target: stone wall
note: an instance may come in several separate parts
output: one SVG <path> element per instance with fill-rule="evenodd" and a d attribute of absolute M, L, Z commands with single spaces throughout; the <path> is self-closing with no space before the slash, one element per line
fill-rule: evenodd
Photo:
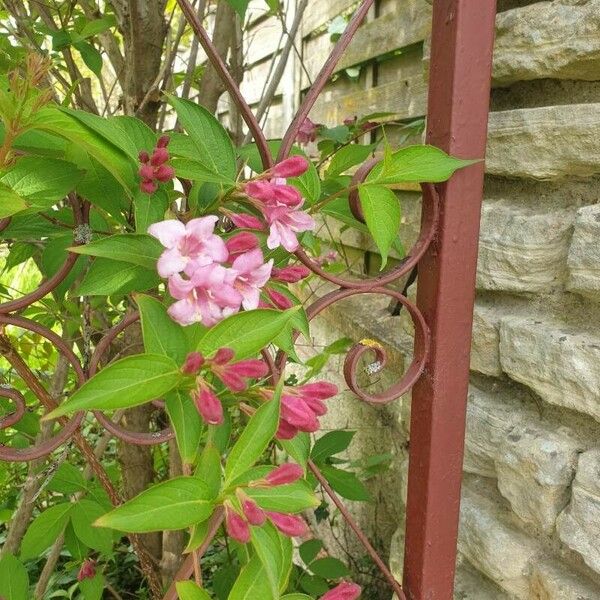
<path fill-rule="evenodd" d="M 600 600 L 600 171 L 600 0 L 558 0 L 532 3 L 526 0 L 499 0 L 487 163 L 474 322 L 460 542 L 456 597 L 465 600 Z M 341 66 L 362 68 L 357 81 L 350 81 L 341 70 L 312 114 L 313 120 L 334 125 L 348 115 L 391 110 L 408 120 L 425 114 L 428 33 L 431 6 L 424 0 L 380 0 Z M 410 397 L 382 409 L 363 405 L 348 393 L 332 403 L 328 425 L 358 430 L 351 455 L 390 452 L 394 455 L 393 471 L 369 482 L 377 506 L 352 505 L 354 511 L 389 557 L 395 572 L 401 576 L 404 508 Z M 410 326 L 405 315 L 391 316 L 388 299 L 360 297 L 330 310 L 316 322 L 313 343 L 317 348 L 342 336 L 375 338 L 392 351 L 393 365 L 402 365 L 410 355 Z M 348 0 L 316 3 L 305 20 L 302 45 L 307 69 L 296 73 L 296 93 L 305 88 L 331 44 L 325 26 L 338 14 L 346 14 L 355 3 Z M 344 233 L 342 239 L 355 268 L 369 271 L 374 257 L 371 244 L 361 236 Z M 408 247 L 415 236 L 419 218 L 419 195 L 409 188 L 398 193 L 406 219 L 402 233 Z M 348 533 L 342 532 L 343 539 L 329 539 L 334 551 L 346 546 L 355 557 L 361 554 Z M 327 376 L 341 382 L 342 358 L 329 362 Z M 275 112 L 269 127 L 277 133 L 285 111 Z M 380 386 L 392 372 L 365 383 Z"/>

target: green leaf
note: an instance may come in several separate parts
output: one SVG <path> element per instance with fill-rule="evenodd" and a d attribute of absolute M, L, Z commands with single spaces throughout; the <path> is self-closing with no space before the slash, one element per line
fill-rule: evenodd
<path fill-rule="evenodd" d="M 255 554 L 243 568 L 228 597 L 228 600 L 277 600 L 277 595 L 273 594 L 266 572 L 259 557 Z"/>
<path fill-rule="evenodd" d="M 299 553 L 304 563 L 308 566 L 316 558 L 323 547 L 323 542 L 317 538 L 306 541 L 299 546 Z"/>
<path fill-rule="evenodd" d="M 137 193 L 134 200 L 134 212 L 136 231 L 139 234 L 146 233 L 150 225 L 163 220 L 169 205 L 169 199 L 164 190 L 160 189 L 152 195 L 140 192 Z"/>
<path fill-rule="evenodd" d="M 288 594 L 284 596 L 281 597 L 281 600 L 312 600 L 312 598 L 311 597 L 304 594 L 298 593 L 294 593 L 292 594 Z"/>
<path fill-rule="evenodd" d="M 230 187 L 235 185 L 235 180 L 231 179 L 206 167 L 204 163 L 187 158 L 173 158 L 170 163 L 175 170 L 177 176 L 186 179 L 193 181 L 204 182 L 220 183 Z"/>
<path fill-rule="evenodd" d="M 83 580 L 78 584 L 83 595 L 83 600 L 101 600 L 105 587 L 104 575 L 100 572 L 97 572 L 93 578 Z"/>
<path fill-rule="evenodd" d="M 175 387 L 182 380 L 182 375 L 177 364 L 170 358 L 162 355 L 142 354 L 127 357 L 112 363 L 105 367 L 81 387 L 66 401 L 48 415 L 46 419 L 53 419 L 66 414 L 82 410 L 111 410 L 136 406 L 161 397 Z"/>
<path fill-rule="evenodd" d="M 227 459 L 225 470 L 225 477 L 227 482 L 233 481 L 252 466 L 261 456 L 278 429 L 280 410 L 280 402 L 283 383 L 282 378 L 276 389 L 273 399 L 263 404 L 251 418 L 233 447 Z"/>
<path fill-rule="evenodd" d="M 81 473 L 80 469 L 64 461 L 60 466 L 50 481 L 47 487 L 48 490 L 66 494 L 73 494 L 87 489 L 87 484 Z"/>
<path fill-rule="evenodd" d="M 9 187 L 0 183 L 0 218 L 9 217 L 17 213 L 27 209 L 29 205 L 25 199 L 20 196 Z"/>
<path fill-rule="evenodd" d="M 243 22 L 246 11 L 248 7 L 250 0 L 226 0 L 230 5 L 239 15 Z"/>
<path fill-rule="evenodd" d="M 178 364 L 182 365 L 188 353 L 188 340 L 183 328 L 172 320 L 168 315 L 165 307 L 161 302 L 147 295 L 136 295 L 135 299 L 140 312 L 143 339 L 145 351 L 152 354 L 159 354 L 170 357 Z"/>
<path fill-rule="evenodd" d="M 361 481 L 357 478 L 355 474 L 347 471 L 344 471 L 328 465 L 322 465 L 320 469 L 322 473 L 336 492 L 347 499 L 357 501 L 371 501 L 372 497 Z"/>
<path fill-rule="evenodd" d="M 350 444 L 356 432 L 354 431 L 337 430 L 335 431 L 329 432 L 319 438 L 315 443 L 311 453 L 311 457 L 315 462 L 319 462 L 331 456 L 339 453 L 345 450 Z"/>
<path fill-rule="evenodd" d="M 126 294 L 132 291 L 144 291 L 154 287 L 159 283 L 160 279 L 155 270 L 150 270 L 135 264 L 104 258 L 96 258 L 76 291 L 76 295 L 85 296 L 105 296 L 115 294 Z"/>
<path fill-rule="evenodd" d="M 65 539 L 65 546 L 75 561 L 82 561 L 89 555 L 89 547 L 82 543 L 80 539 L 76 535 L 70 522 L 64 533 Z"/>
<path fill-rule="evenodd" d="M 7 553 L 0 560 L 0 596 L 6 600 L 29 600 L 29 579 L 27 570 L 23 564 L 15 557 L 11 554 Z"/>
<path fill-rule="evenodd" d="M 79 37 L 83 39 L 98 35 L 117 25 L 115 15 L 106 15 L 101 18 L 89 21 L 86 22 L 82 30 L 78 34 Z"/>
<path fill-rule="evenodd" d="M 293 483 L 270 488 L 250 487 L 245 492 L 260 505 L 264 510 L 289 513 L 298 513 L 304 510 L 315 508 L 319 505 L 319 501 L 311 488 L 303 481 Z"/>
<path fill-rule="evenodd" d="M 392 184 L 402 182 L 440 182 L 448 180 L 456 170 L 481 161 L 477 160 L 464 160 L 452 157 L 436 147 L 428 145 L 415 145 L 406 147 L 387 155 L 384 161 L 375 166 L 366 178 L 365 183 L 386 184 Z"/>
<path fill-rule="evenodd" d="M 79 254 L 107 258 L 118 261 L 131 263 L 152 270 L 156 268 L 156 264 L 164 248 L 157 239 L 147 234 L 117 234 L 96 240 L 87 244 L 70 248 L 71 251 Z"/>
<path fill-rule="evenodd" d="M 260 309 L 238 313 L 227 318 L 208 330 L 200 340 L 198 348 L 205 356 L 210 356 L 220 348 L 225 347 L 234 349 L 237 361 L 256 354 L 278 336 L 291 320 L 296 319 L 303 313 L 302 307 L 295 307 L 286 311 L 279 311 L 268 309 Z"/>
<path fill-rule="evenodd" d="M 178 581 L 176 584 L 177 593 L 180 600 L 211 600 L 210 595 L 204 590 L 191 581 Z"/>
<path fill-rule="evenodd" d="M 22 541 L 21 548 L 21 559 L 28 560 L 37 557 L 53 544 L 56 539 L 63 531 L 68 523 L 73 504 L 69 503 L 61 503 L 50 507 L 38 515 L 29 526 Z"/>
<path fill-rule="evenodd" d="M 208 442 L 203 451 L 195 474 L 207 487 L 213 497 L 217 496 L 221 488 L 222 478 L 221 455 L 215 444 Z"/>
<path fill-rule="evenodd" d="M 291 540 L 280 535 L 273 525 L 268 523 L 261 527 L 255 527 L 251 529 L 251 536 L 252 544 L 265 570 L 271 589 L 274 598 L 278 598 L 280 592 L 286 589 L 292 565 L 292 545 Z"/>
<path fill-rule="evenodd" d="M 191 532 L 186 548 L 184 549 L 184 553 L 188 553 L 198 549 L 204 542 L 209 532 L 209 527 L 210 519 L 200 523 L 193 526 Z"/>
<path fill-rule="evenodd" d="M 150 153 L 156 145 L 157 140 L 157 136 L 152 129 L 141 120 L 131 116 L 121 115 L 108 119 L 112 124 L 117 126 L 130 141 L 132 147 L 138 151 L 146 151 Z"/>
<path fill-rule="evenodd" d="M 44 208 L 51 207 L 73 190 L 84 175 L 83 171 L 79 170 L 73 163 L 67 161 L 45 157 L 23 157 L 5 174 L 0 179 L 1 183 L 9 187 L 19 196 L 26 198 L 30 204 Z"/>
<path fill-rule="evenodd" d="M 188 100 L 180 99 L 169 95 L 169 101 L 175 109 L 181 123 L 197 148 L 196 160 L 204 166 L 206 170 L 216 175 L 220 175 L 230 180 L 235 181 L 237 170 L 234 148 L 226 131 L 214 116 L 203 107 Z"/>
<path fill-rule="evenodd" d="M 58 236 L 46 243 L 42 251 L 41 260 L 39 266 L 45 278 L 48 279 L 57 273 L 63 266 L 67 257 L 67 251 L 73 242 L 73 234 L 70 232 L 65 235 Z M 82 257 L 78 257 L 75 265 L 59 285 L 54 288 L 52 293 L 57 300 L 62 301 L 65 295 L 78 277 L 80 277 L 85 267 L 86 259 Z"/>
<path fill-rule="evenodd" d="M 367 226 L 381 254 L 382 262 L 381 269 L 386 265 L 389 251 L 399 232 L 401 217 L 400 203 L 394 192 L 388 188 L 376 185 L 361 185 L 358 190 L 361 205 Z"/>
<path fill-rule="evenodd" d="M 365 145 L 351 144 L 341 148 L 332 158 L 327 169 L 327 176 L 329 177 L 341 174 L 345 172 L 350 168 L 363 162 L 373 153 L 373 145 Z"/>
<path fill-rule="evenodd" d="M 344 563 L 333 557 L 325 557 L 316 560 L 310 564 L 310 570 L 316 575 L 328 579 L 338 579 L 349 576 L 350 572 Z"/>
<path fill-rule="evenodd" d="M 75 534 L 86 546 L 110 556 L 112 549 L 112 536 L 110 531 L 96 528 L 92 526 L 92 523 L 106 512 L 102 506 L 95 502 L 90 500 L 82 499 L 73 505 L 71 516 L 71 521 Z"/>
<path fill-rule="evenodd" d="M 192 525 L 206 520 L 212 513 L 213 505 L 208 489 L 197 477 L 178 477 L 150 487 L 137 496 L 98 519 L 95 525 L 133 533 L 142 533 L 154 531 L 183 529 Z"/>
<path fill-rule="evenodd" d="M 97 76 L 100 77 L 102 72 L 103 62 L 102 56 L 98 50 L 90 43 L 84 41 L 80 41 L 73 44 L 78 51 L 87 67 Z"/>
<path fill-rule="evenodd" d="M 200 442 L 203 426 L 201 419 L 188 392 L 180 390 L 174 390 L 165 396 L 166 409 L 173 428 L 175 432 L 178 449 L 183 462 L 186 464 L 193 464 L 196 459 Z"/>
<path fill-rule="evenodd" d="M 310 435 L 305 432 L 299 432 L 293 439 L 287 440 L 279 440 L 279 442 L 286 452 L 299 464 L 305 468 L 307 464 L 310 453 Z"/>

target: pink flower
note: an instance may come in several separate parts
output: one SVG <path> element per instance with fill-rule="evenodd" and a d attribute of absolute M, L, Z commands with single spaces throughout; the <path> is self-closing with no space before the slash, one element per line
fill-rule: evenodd
<path fill-rule="evenodd" d="M 295 188 L 289 185 L 272 181 L 259 180 L 248 182 L 245 186 L 245 191 L 248 196 L 270 204 L 287 206 L 292 207 L 298 207 L 302 202 L 302 197 L 299 191 Z"/>
<path fill-rule="evenodd" d="M 302 123 L 299 128 L 296 139 L 300 144 L 307 144 L 316 140 L 317 134 L 318 126 L 314 123 L 307 117 Z"/>
<path fill-rule="evenodd" d="M 360 597 L 361 591 L 361 587 L 354 583 L 348 582 L 343 582 L 328 592 L 319 599 L 322 600 L 356 600 Z"/>
<path fill-rule="evenodd" d="M 241 254 L 248 251 L 258 248 L 260 244 L 258 238 L 253 234 L 249 232 L 241 232 L 234 235 L 225 242 L 229 254 L 229 258 L 231 261 L 232 256 Z"/>
<path fill-rule="evenodd" d="M 142 192 L 150 194 L 154 193 L 158 188 L 158 183 L 165 183 L 172 180 L 175 176 L 175 170 L 170 166 L 166 164 L 170 157 L 167 148 L 166 148 L 170 140 L 168 136 L 162 136 L 158 141 L 156 146 L 151 156 L 145 151 L 141 151 L 138 156 L 141 166 L 139 170 L 139 174 L 142 180 L 140 183 L 140 188 Z"/>
<path fill-rule="evenodd" d="M 275 165 L 271 170 L 272 177 L 280 178 L 297 177 L 305 173 L 309 167 L 308 161 L 302 156 L 292 156 Z"/>
<path fill-rule="evenodd" d="M 214 425 L 219 425 L 223 423 L 224 418 L 222 405 L 219 399 L 211 388 L 201 379 L 198 380 L 198 389 L 193 391 L 191 394 L 197 409 L 199 413 L 207 424 Z"/>
<path fill-rule="evenodd" d="M 265 481 L 272 486 L 276 486 L 293 483 L 304 476 L 304 472 L 301 466 L 294 463 L 287 463 L 279 466 L 265 477 Z"/>
<path fill-rule="evenodd" d="M 213 359 L 209 363 L 211 370 L 231 391 L 238 392 L 244 391 L 248 386 L 246 379 L 265 377 L 269 371 L 268 366 L 262 360 L 256 359 L 248 359 L 232 363 L 233 355 L 233 351 L 227 348 L 223 348 L 218 351 Z"/>
<path fill-rule="evenodd" d="M 190 220 L 186 225 L 177 220 L 167 220 L 153 224 L 148 229 L 148 233 L 157 238 L 166 249 L 159 258 L 157 265 L 158 274 L 162 277 L 169 277 L 174 274 L 184 271 L 191 276 L 198 267 L 209 265 L 214 262 L 225 262 L 228 257 L 228 252 L 224 242 L 220 237 L 214 234 L 214 228 L 218 219 L 215 215 Z"/>
<path fill-rule="evenodd" d="M 81 582 L 81 581 L 94 578 L 96 574 L 96 561 L 90 559 L 86 559 L 82 564 L 77 576 L 77 581 Z"/>
<path fill-rule="evenodd" d="M 247 544 L 250 540 L 250 529 L 248 523 L 236 512 L 230 507 L 226 505 L 226 511 L 225 524 L 228 535 L 235 540 L 242 544 Z"/>
<path fill-rule="evenodd" d="M 298 537 L 306 535 L 308 531 L 306 524 L 302 518 L 294 515 L 275 512 L 267 512 L 267 515 L 276 528 L 288 537 Z"/>
<path fill-rule="evenodd" d="M 295 265 L 282 268 L 273 268 L 272 273 L 272 278 L 275 280 L 286 283 L 295 283 L 309 276 L 312 271 L 303 265 Z"/>
<path fill-rule="evenodd" d="M 252 310 L 257 308 L 259 304 L 260 292 L 261 288 L 266 284 L 270 277 L 273 263 L 273 258 L 265 264 L 262 251 L 258 248 L 237 256 L 233 262 L 230 271 L 233 286 L 241 296 L 242 300 L 242 306 L 247 310 Z"/>
<path fill-rule="evenodd" d="M 266 519 L 266 515 L 264 511 L 252 500 L 246 496 L 241 502 L 241 506 L 245 517 L 248 522 L 249 523 L 254 526 L 261 526 L 265 523 Z"/>
<path fill-rule="evenodd" d="M 286 206 L 265 206 L 265 215 L 270 228 L 270 232 L 267 241 L 267 248 L 274 249 L 281 245 L 290 252 L 294 252 L 298 248 L 299 244 L 296 234 L 301 232 L 314 230 L 316 224 L 312 217 L 303 211 L 290 209 Z"/>
<path fill-rule="evenodd" d="M 238 214 L 233 213 L 228 215 L 229 217 L 236 226 L 242 228 L 261 230 L 264 229 L 264 224 L 256 217 L 252 215 L 240 213 Z"/>
<path fill-rule="evenodd" d="M 297 396 L 283 394 L 281 401 L 281 419 L 286 421 L 293 426 L 302 431 L 312 433 L 317 431 L 320 425 L 317 416 L 314 412 L 303 399 Z"/>
<path fill-rule="evenodd" d="M 224 318 L 238 311 L 242 300 L 241 296 L 226 279 L 230 277 L 227 269 L 219 265 L 214 264 L 197 268 L 190 279 L 183 279 L 179 274 L 175 274 L 170 277 L 168 282 L 169 294 L 178 301 L 169 307 L 168 312 L 171 318 L 182 325 L 189 325 L 196 322 L 202 322 L 205 326 L 210 327 Z"/>
<path fill-rule="evenodd" d="M 193 375 L 197 373 L 200 369 L 204 363 L 204 358 L 201 353 L 197 352 L 190 352 L 187 356 L 183 366 L 181 370 L 183 374 L 189 375 Z"/>

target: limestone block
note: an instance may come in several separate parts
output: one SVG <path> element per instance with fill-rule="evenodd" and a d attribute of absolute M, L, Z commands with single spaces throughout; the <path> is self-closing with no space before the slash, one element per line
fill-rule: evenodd
<path fill-rule="evenodd" d="M 493 75 L 495 83 L 504 85 L 518 81 L 544 78 L 586 80 L 594 81 L 600 79 L 600 0 L 589 0 L 585 2 L 539 2 L 498 14 L 496 21 L 496 38 Z"/>
<path fill-rule="evenodd" d="M 572 489 L 572 498 L 570 504 L 560 516 L 557 523 L 557 529 L 561 540 L 568 546 L 580 554 L 587 565 L 595 571 L 600 573 L 600 447 L 584 453 L 580 456 L 578 468 Z"/>
<path fill-rule="evenodd" d="M 600 336 L 578 332 L 558 322 L 535 320 L 530 318 L 506 317 L 501 320 L 500 333 L 500 357 L 503 370 L 512 378 L 530 387 L 549 403 L 579 411 L 590 415 L 600 422 Z"/>
<path fill-rule="evenodd" d="M 566 276 L 566 261 L 574 216 L 573 211 L 561 210 L 540 213 L 501 201 L 497 202 L 483 203 L 477 277 L 477 288 L 487 290 L 501 290 L 521 292 L 548 292 L 561 287 Z"/>
<path fill-rule="evenodd" d="M 498 488 L 504 497 L 508 499 L 514 512 L 523 520 L 536 526 L 549 535 L 554 529 L 556 519 L 570 499 L 570 488 L 575 472 L 578 455 L 583 449 L 583 445 L 577 441 L 572 432 L 562 428 L 555 430 L 549 426 L 529 421 L 516 426 L 504 438 L 497 449 L 497 457 L 495 464 L 498 481 Z"/>
<path fill-rule="evenodd" d="M 455 579 L 454 600 L 510 600 L 510 597 L 494 583 L 473 567 L 459 555 Z"/>
<path fill-rule="evenodd" d="M 500 586 L 504 590 L 518 599 L 529 600 L 529 577 L 530 567 L 540 552 L 539 544 L 512 525 L 504 510 L 492 500 L 471 489 L 469 485 L 464 485 L 462 498 L 459 546 L 461 552 L 475 568 Z"/>
<path fill-rule="evenodd" d="M 488 173 L 500 176 L 555 180 L 569 176 L 590 176 L 600 172 L 600 103 L 592 103 L 509 110 L 490 113 L 488 144 L 486 163 Z"/>
<path fill-rule="evenodd" d="M 484 306 L 481 302 L 476 302 L 474 309 L 472 339 L 471 358 L 470 369 L 487 375 L 500 376 L 502 372 L 499 349 L 499 325 L 501 316 L 496 308 Z"/>
<path fill-rule="evenodd" d="M 531 593 L 532 600 L 597 600 L 600 596 L 600 587 L 583 576 L 568 569 L 556 561 L 547 560 L 535 564 L 533 571 Z"/>
<path fill-rule="evenodd" d="M 598 241 L 600 237 L 600 205 L 593 205 L 582 208 L 578 211 L 572 240 L 568 255 L 568 274 L 567 289 L 576 292 L 596 300 L 600 300 L 600 245 Z"/>

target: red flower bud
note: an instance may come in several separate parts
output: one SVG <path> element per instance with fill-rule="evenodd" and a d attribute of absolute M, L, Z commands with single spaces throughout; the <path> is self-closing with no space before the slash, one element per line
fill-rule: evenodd
<path fill-rule="evenodd" d="M 361 591 L 361 587 L 354 583 L 348 582 L 343 582 L 328 592 L 319 599 L 322 600 L 356 600 L 360 597 Z"/>
<path fill-rule="evenodd" d="M 276 486 L 294 483 L 296 481 L 302 478 L 304 474 L 304 472 L 301 466 L 294 463 L 287 463 L 279 466 L 265 477 L 265 481 L 272 486 Z"/>
<path fill-rule="evenodd" d="M 207 424 L 218 425 L 222 424 L 224 419 L 223 414 L 223 408 L 219 399 L 216 395 L 202 380 L 199 385 L 199 389 L 192 392 L 192 397 L 198 411 Z"/>
<path fill-rule="evenodd" d="M 218 365 L 223 365 L 229 363 L 233 358 L 235 354 L 231 348 L 220 348 L 215 354 L 211 361 Z"/>
<path fill-rule="evenodd" d="M 143 164 L 140 168 L 138 172 L 140 176 L 141 177 L 145 180 L 153 181 L 154 177 L 154 169 L 151 165 L 147 164 Z"/>
<path fill-rule="evenodd" d="M 150 158 L 149 154 L 145 151 L 141 151 L 138 156 L 140 162 L 145 164 L 149 162 Z"/>
<path fill-rule="evenodd" d="M 158 188 L 158 186 L 154 181 L 150 180 L 143 180 L 140 184 L 140 188 L 142 192 L 149 194 L 153 194 Z"/>
<path fill-rule="evenodd" d="M 303 265 L 296 265 L 285 267 L 280 269 L 274 268 L 272 272 L 272 276 L 275 280 L 286 283 L 296 283 L 302 279 L 308 277 L 311 273 L 310 269 L 309 269 Z"/>
<path fill-rule="evenodd" d="M 91 559 L 86 559 L 83 563 L 79 571 L 76 579 L 80 582 L 86 579 L 91 579 L 95 577 L 96 573 L 96 562 Z"/>
<path fill-rule="evenodd" d="M 267 512 L 267 515 L 278 530 L 288 537 L 299 537 L 305 535 L 308 531 L 307 526 L 303 519 L 297 516 L 293 515 L 275 512 Z"/>
<path fill-rule="evenodd" d="M 294 306 L 293 302 L 286 296 L 282 293 L 274 289 L 270 288 L 265 288 L 265 292 L 274 305 L 281 310 L 285 310 L 290 308 Z"/>
<path fill-rule="evenodd" d="M 184 374 L 188 375 L 192 375 L 197 373 L 204 363 L 204 358 L 201 353 L 197 352 L 193 352 L 188 354 L 184 363 L 181 370 Z"/>
<path fill-rule="evenodd" d="M 264 227 L 263 223 L 256 217 L 252 215 L 246 214 L 232 214 L 228 216 L 236 226 L 241 228 L 262 230 Z"/>
<path fill-rule="evenodd" d="M 170 181 L 174 178 L 175 174 L 174 168 L 168 165 L 164 164 L 158 167 L 155 172 L 155 178 L 159 180 L 160 182 L 164 183 Z"/>
<path fill-rule="evenodd" d="M 242 508 L 245 517 L 250 524 L 254 526 L 261 526 L 265 523 L 266 519 L 266 515 L 264 511 L 252 500 L 249 498 L 245 498 L 241 503 Z"/>
<path fill-rule="evenodd" d="M 154 166 L 159 166 L 163 164 L 169 160 L 169 154 L 166 148 L 162 147 L 157 147 L 154 151 L 150 159 L 150 163 Z"/>
<path fill-rule="evenodd" d="M 162 135 L 158 140 L 156 147 L 159 148 L 166 148 L 168 145 L 170 141 L 170 137 L 166 135 Z"/>
<path fill-rule="evenodd" d="M 226 516 L 225 523 L 227 532 L 230 537 L 243 544 L 250 542 L 250 530 L 247 522 L 237 513 L 231 507 L 226 507 Z"/>
<path fill-rule="evenodd" d="M 259 247 L 259 240 L 255 235 L 249 232 L 241 232 L 234 235 L 226 241 L 226 246 L 230 254 L 231 255 L 240 254 Z"/>
<path fill-rule="evenodd" d="M 271 170 L 272 177 L 279 178 L 297 177 L 305 173 L 309 167 L 309 162 L 302 156 L 292 156 L 275 165 Z"/>
<path fill-rule="evenodd" d="M 278 430 L 276 433 L 276 438 L 280 440 L 288 440 L 292 439 L 299 433 L 299 429 L 283 419 L 281 419 L 279 425 Z"/>

